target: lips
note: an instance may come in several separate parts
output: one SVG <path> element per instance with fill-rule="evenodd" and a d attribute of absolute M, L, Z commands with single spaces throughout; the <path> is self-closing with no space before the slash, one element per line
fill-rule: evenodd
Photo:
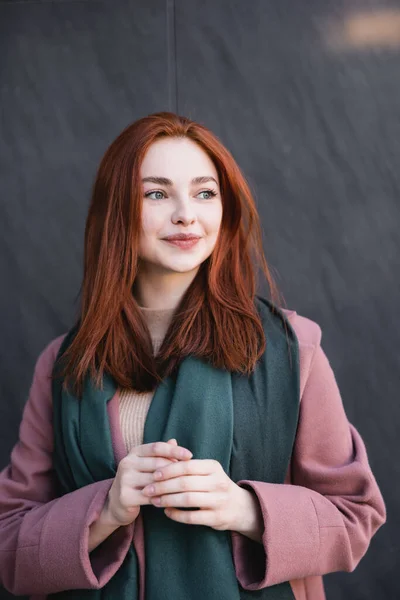
<path fill-rule="evenodd" d="M 180 234 L 172 236 L 170 236 L 162 239 L 169 241 L 192 241 L 200 239 L 200 236 L 196 235 L 189 235 Z"/>
<path fill-rule="evenodd" d="M 191 249 L 197 246 L 198 243 L 200 238 L 196 237 L 190 237 L 192 238 L 169 239 L 165 239 L 163 240 L 171 245 L 182 249 Z"/>

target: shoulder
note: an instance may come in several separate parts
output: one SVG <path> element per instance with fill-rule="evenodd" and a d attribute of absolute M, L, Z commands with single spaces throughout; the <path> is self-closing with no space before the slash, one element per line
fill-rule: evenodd
<path fill-rule="evenodd" d="M 64 339 L 67 333 L 65 333 L 51 340 L 40 353 L 36 361 L 34 376 L 39 378 L 43 377 L 47 377 L 51 375 L 52 369 L 59 350 Z"/>
<path fill-rule="evenodd" d="M 300 315 L 294 310 L 280 308 L 281 312 L 285 315 L 292 327 L 297 337 L 300 346 L 304 347 L 306 346 L 310 346 L 315 348 L 319 346 L 321 342 L 322 332 L 320 325 L 314 321 L 306 317 Z"/>
<path fill-rule="evenodd" d="M 280 308 L 281 312 L 285 315 L 288 321 L 292 327 L 299 343 L 300 365 L 300 390 L 302 395 L 316 355 L 321 346 L 322 331 L 320 325 L 311 319 L 300 315 L 294 310 Z"/>
<path fill-rule="evenodd" d="M 296 336 L 301 347 L 315 347 L 319 345 L 321 340 L 321 327 L 314 321 L 298 314 L 295 310 L 287 309 L 273 303 L 265 297 L 256 294 L 255 303 L 260 316 L 263 320 L 266 314 L 267 316 L 276 311 L 285 317 L 293 329 Z"/>
<path fill-rule="evenodd" d="M 51 377 L 54 363 L 59 349 L 66 333 L 51 340 L 40 353 L 36 361 L 27 400 L 24 406 L 22 420 L 20 426 L 20 443 L 25 443 L 31 445 L 40 445 L 40 447 L 45 448 L 50 452 L 52 447 L 52 435 L 51 431 L 52 423 L 52 400 Z"/>

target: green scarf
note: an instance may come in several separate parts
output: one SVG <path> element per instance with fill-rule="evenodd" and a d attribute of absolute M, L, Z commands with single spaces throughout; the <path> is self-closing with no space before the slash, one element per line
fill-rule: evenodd
<path fill-rule="evenodd" d="M 157 387 L 145 422 L 144 443 L 176 438 L 179 444 L 191 450 L 195 459 L 216 459 L 234 482 L 244 479 L 282 484 L 289 465 L 297 427 L 299 406 L 299 352 L 297 338 L 285 316 L 268 301 L 256 295 L 255 304 L 262 320 L 266 337 L 266 350 L 258 362 L 255 371 L 249 376 L 214 368 L 202 359 L 190 355 L 183 360 L 176 375 L 168 377 Z M 165 516 L 163 510 L 150 505 L 141 507 L 144 527 L 146 570 L 146 600 L 240 600 L 254 598 L 273 600 L 295 600 L 290 584 L 286 582 L 253 592 L 245 591 L 237 582 L 232 555 L 230 531 L 217 531 L 209 527 L 178 523 Z M 97 481 L 114 477 L 117 469 L 112 447 L 107 404 L 116 391 L 116 385 L 110 376 L 104 375 L 103 391 L 95 388 L 90 379 L 86 380 L 82 401 L 62 390 L 61 379 L 53 381 L 54 439 L 54 467 L 60 487 L 60 494 L 68 493 Z M 103 600 L 137 600 L 139 580 L 137 555 L 132 544 L 119 570 L 101 590 L 74 590 L 52 594 L 52 598 Z M 63 342 L 58 355 L 58 361 L 75 333 L 72 329 Z"/>

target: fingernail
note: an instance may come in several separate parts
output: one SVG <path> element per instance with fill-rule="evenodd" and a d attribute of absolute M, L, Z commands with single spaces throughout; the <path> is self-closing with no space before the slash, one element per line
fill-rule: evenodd
<path fill-rule="evenodd" d="M 162 477 L 162 473 L 159 471 L 158 471 L 154 473 L 154 478 L 157 479 L 161 479 Z"/>
<path fill-rule="evenodd" d="M 152 494 L 156 491 L 155 490 L 154 486 L 151 486 L 147 488 L 145 493 L 148 494 Z"/>

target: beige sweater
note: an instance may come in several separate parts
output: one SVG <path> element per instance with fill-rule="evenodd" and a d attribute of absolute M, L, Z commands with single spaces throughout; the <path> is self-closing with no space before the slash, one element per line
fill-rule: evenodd
<path fill-rule="evenodd" d="M 155 391 L 138 393 L 130 389 L 122 389 L 120 392 L 119 414 L 121 431 L 125 444 L 127 452 L 134 447 L 143 443 L 144 423 Z M 156 355 L 168 328 L 174 309 L 155 309 L 140 307 L 141 310 L 146 319 L 150 332 L 153 344 L 153 349 Z"/>

